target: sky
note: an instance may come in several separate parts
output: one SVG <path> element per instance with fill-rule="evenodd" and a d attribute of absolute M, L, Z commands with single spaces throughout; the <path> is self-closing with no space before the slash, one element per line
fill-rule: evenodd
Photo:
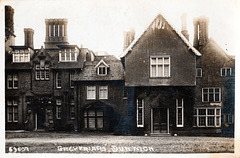
<path fill-rule="evenodd" d="M 42 44 L 44 47 L 45 35 L 45 19 L 52 18 L 68 18 L 68 38 L 69 44 L 76 44 L 94 51 L 105 51 L 118 57 L 122 53 L 123 45 L 123 32 L 134 28 L 136 32 L 136 36 L 148 27 L 157 14 L 162 13 L 172 25 L 181 31 L 181 22 L 180 17 L 183 13 L 187 13 L 187 27 L 190 37 L 190 41 L 192 44 L 193 34 L 193 18 L 204 15 L 210 18 L 209 29 L 209 36 L 215 40 L 226 52 L 232 55 L 236 55 L 240 49 L 239 41 L 240 33 L 240 0 L 76 0 L 57 0 L 5 0 L 3 4 L 10 5 L 14 8 L 15 12 L 14 16 L 16 40 L 16 45 L 24 45 L 24 28 L 30 28 L 34 29 L 34 48 L 40 48 Z"/>

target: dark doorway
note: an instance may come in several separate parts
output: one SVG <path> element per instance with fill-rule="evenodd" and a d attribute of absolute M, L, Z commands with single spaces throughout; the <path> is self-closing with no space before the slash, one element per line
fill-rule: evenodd
<path fill-rule="evenodd" d="M 167 108 L 153 108 L 152 111 L 152 132 L 155 133 L 169 133 L 169 109 Z"/>
<path fill-rule="evenodd" d="M 45 117 L 45 109 L 43 107 L 39 107 L 37 111 L 37 129 L 44 129 Z"/>

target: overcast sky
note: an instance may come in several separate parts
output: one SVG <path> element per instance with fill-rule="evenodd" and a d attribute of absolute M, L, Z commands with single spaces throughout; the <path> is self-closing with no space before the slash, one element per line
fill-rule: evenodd
<path fill-rule="evenodd" d="M 11 5 L 15 11 L 15 23 L 16 45 L 24 45 L 24 28 L 31 28 L 35 30 L 34 39 L 34 47 L 39 48 L 44 45 L 45 37 L 45 18 L 68 18 L 68 40 L 70 44 L 76 44 L 90 49 L 94 51 L 105 51 L 111 54 L 118 56 L 122 53 L 123 43 L 123 31 L 134 27 L 137 35 L 148 26 L 158 13 L 163 13 L 172 24 L 179 30 L 181 30 L 181 24 L 180 17 L 183 12 L 187 13 L 188 17 L 188 28 L 191 42 L 192 44 L 193 30 L 193 18 L 202 15 L 208 16 L 210 20 L 209 27 L 209 35 L 225 50 L 230 54 L 236 55 L 240 49 L 239 39 L 240 35 L 240 0 L 155 0 L 77 0 L 79 1 L 71 0 L 62 1 L 52 0 L 30 0 L 5 0 L 5 4 Z"/>

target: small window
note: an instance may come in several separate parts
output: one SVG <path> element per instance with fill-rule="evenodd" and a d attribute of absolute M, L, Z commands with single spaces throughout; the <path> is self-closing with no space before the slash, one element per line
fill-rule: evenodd
<path fill-rule="evenodd" d="M 49 80 L 49 64 L 46 64 L 44 60 L 40 60 L 40 63 L 37 63 L 35 66 L 35 79 L 38 80 Z"/>
<path fill-rule="evenodd" d="M 69 111 L 70 115 L 70 119 L 75 119 L 75 108 L 74 99 L 72 99 L 71 98 Z"/>
<path fill-rule="evenodd" d="M 108 99 L 108 86 L 99 86 L 99 99 Z"/>
<path fill-rule="evenodd" d="M 62 73 L 58 72 L 56 74 L 56 88 L 61 88 L 62 84 L 61 83 L 61 74 Z"/>
<path fill-rule="evenodd" d="M 70 79 L 70 88 L 74 88 L 74 81 L 73 83 L 74 72 L 70 72 L 69 81 Z"/>
<path fill-rule="evenodd" d="M 62 104 L 62 100 L 60 99 L 56 99 L 56 117 L 57 119 L 61 119 L 61 113 L 62 109 L 61 108 Z"/>
<path fill-rule="evenodd" d="M 205 102 L 220 102 L 221 100 L 221 89 L 219 88 L 203 88 L 202 91 L 202 101 Z"/>
<path fill-rule="evenodd" d="M 8 75 L 7 78 L 7 85 L 8 89 L 18 89 L 18 75 L 14 74 L 12 75 Z"/>
<path fill-rule="evenodd" d="M 183 127 L 184 125 L 184 112 L 183 99 L 176 99 L 176 126 L 179 127 Z"/>
<path fill-rule="evenodd" d="M 65 48 L 65 51 L 59 51 L 59 61 L 62 62 L 73 62 L 77 61 L 77 48 L 75 52 L 75 50 L 70 50 L 72 49 L 66 50 Z"/>
<path fill-rule="evenodd" d="M 87 99 L 96 99 L 96 86 L 87 86 Z"/>
<path fill-rule="evenodd" d="M 221 68 L 221 74 L 222 78 L 224 76 L 231 76 L 232 74 L 232 69 L 230 68 Z"/>
<path fill-rule="evenodd" d="M 103 75 L 101 76 L 107 75 L 107 67 L 103 66 L 99 66 L 98 69 L 98 75 Z"/>
<path fill-rule="evenodd" d="M 201 68 L 197 68 L 196 71 L 196 77 L 202 77 L 202 69 Z"/>
<path fill-rule="evenodd" d="M 105 63 L 103 59 L 95 66 L 95 67 L 97 71 L 97 74 L 101 76 L 104 76 L 108 74 L 109 68 L 108 70 L 109 66 L 107 63 Z"/>
<path fill-rule="evenodd" d="M 158 57 L 151 57 L 150 60 L 150 77 L 170 77 L 170 57 L 168 56 L 160 56 Z"/>
<path fill-rule="evenodd" d="M 7 99 L 7 122 L 18 122 L 18 99 L 16 98 L 10 98 L 12 99 Z"/>
<path fill-rule="evenodd" d="M 137 116 L 137 127 L 144 127 L 144 100 L 142 99 L 137 99 L 137 114 L 136 112 Z"/>

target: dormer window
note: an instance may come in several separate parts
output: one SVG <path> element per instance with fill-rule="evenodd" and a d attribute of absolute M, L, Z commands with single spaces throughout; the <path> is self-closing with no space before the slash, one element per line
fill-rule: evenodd
<path fill-rule="evenodd" d="M 77 50 L 75 49 L 67 49 L 69 50 L 65 49 L 64 51 L 59 51 L 59 61 L 62 62 L 73 62 L 77 61 Z"/>
<path fill-rule="evenodd" d="M 17 50 L 13 51 L 12 55 L 12 59 L 14 63 L 17 63 L 30 62 L 30 50 Z"/>
<path fill-rule="evenodd" d="M 102 59 L 95 67 L 97 70 L 97 74 L 100 76 L 104 76 L 108 74 L 108 71 L 109 65 L 107 65 Z"/>
<path fill-rule="evenodd" d="M 107 67 L 103 66 L 99 66 L 98 69 L 98 75 L 107 75 Z"/>

